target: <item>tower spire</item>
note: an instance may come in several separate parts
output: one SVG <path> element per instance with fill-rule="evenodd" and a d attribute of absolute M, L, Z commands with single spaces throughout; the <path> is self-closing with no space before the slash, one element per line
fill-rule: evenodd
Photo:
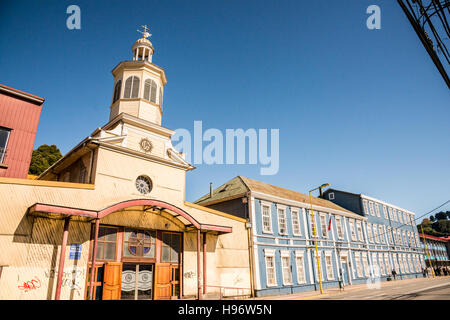
<path fill-rule="evenodd" d="M 144 31 L 143 32 L 139 30 L 136 31 L 140 32 L 143 36 L 141 37 L 145 39 L 147 38 L 151 36 L 152 35 L 148 32 L 146 31 L 150 29 L 146 26 L 148 25 L 144 25 L 140 27 L 144 29 Z"/>
<path fill-rule="evenodd" d="M 142 25 L 141 27 L 144 31 L 138 30 L 137 31 L 142 34 L 142 37 L 138 39 L 135 43 L 132 48 L 133 54 L 133 60 L 139 60 L 152 62 L 152 56 L 154 52 L 154 49 L 151 43 L 147 38 L 151 36 L 150 32 L 149 34 L 149 29 L 147 25 Z"/>

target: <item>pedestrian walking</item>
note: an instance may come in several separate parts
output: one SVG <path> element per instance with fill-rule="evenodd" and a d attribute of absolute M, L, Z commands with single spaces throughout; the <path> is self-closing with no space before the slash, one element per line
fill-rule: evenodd
<path fill-rule="evenodd" d="M 396 274 L 397 274 L 394 268 L 392 271 L 392 275 L 394 279 L 395 281 L 396 279 Z"/>
<path fill-rule="evenodd" d="M 422 269 L 423 277 L 426 278 L 427 274 L 427 270 L 424 268 Z"/>

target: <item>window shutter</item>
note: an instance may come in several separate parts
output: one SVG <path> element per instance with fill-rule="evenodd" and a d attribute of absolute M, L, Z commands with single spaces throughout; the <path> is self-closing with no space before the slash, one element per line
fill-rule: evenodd
<path fill-rule="evenodd" d="M 125 87 L 124 98 L 130 98 L 131 96 L 132 79 L 134 77 L 131 77 L 127 78 L 127 79 L 125 83 Z"/>
<path fill-rule="evenodd" d="M 156 103 L 156 98 L 157 86 L 156 84 L 152 79 L 151 84 L 151 102 Z"/>
<path fill-rule="evenodd" d="M 144 90 L 144 99 L 149 100 L 150 100 L 150 93 L 151 81 L 152 80 L 148 79 L 146 81 L 145 79 Z"/>
<path fill-rule="evenodd" d="M 120 98 L 121 84 L 121 80 L 119 80 L 116 84 L 114 93 L 113 104 L 116 101 Z"/>
<path fill-rule="evenodd" d="M 133 76 L 132 87 L 132 98 L 138 98 L 139 94 L 139 90 L 140 82 L 139 78 L 135 76 Z"/>

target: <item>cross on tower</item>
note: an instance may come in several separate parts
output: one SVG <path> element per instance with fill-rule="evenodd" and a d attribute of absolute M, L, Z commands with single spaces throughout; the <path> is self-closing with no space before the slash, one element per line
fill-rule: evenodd
<path fill-rule="evenodd" d="M 146 38 L 151 36 L 152 35 L 148 32 L 146 32 L 150 29 L 146 26 L 148 25 L 142 25 L 144 26 L 140 26 L 144 29 L 144 32 L 143 32 L 139 30 L 136 30 L 139 32 L 143 34 L 143 38 Z"/>

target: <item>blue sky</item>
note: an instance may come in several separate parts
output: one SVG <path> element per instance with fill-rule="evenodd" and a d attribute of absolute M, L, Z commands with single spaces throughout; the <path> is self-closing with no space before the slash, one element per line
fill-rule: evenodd
<path fill-rule="evenodd" d="M 280 129 L 280 169 L 277 175 L 260 176 L 260 165 L 197 165 L 197 169 L 187 173 L 186 199 L 192 201 L 209 191 L 210 181 L 216 187 L 238 174 L 305 193 L 326 181 L 335 188 L 368 195 L 422 214 L 450 199 L 450 114 L 449 91 L 396 1 L 356 0 L 342 2 L 329 0 L 325 1 L 224 1 L 19 1 L 1 1 L 0 9 L 0 83 L 41 96 L 45 99 L 35 144 L 56 144 L 64 154 L 96 128 L 108 123 L 113 83 L 112 70 L 120 61 L 131 59 L 131 46 L 140 35 L 136 31 L 142 23 L 149 25 L 155 50 L 153 62 L 165 69 L 168 81 L 165 87 L 163 125 L 171 129 L 184 128 L 192 131 L 194 120 L 202 120 L 204 129 L 265 128 Z M 81 30 L 66 29 L 66 7 L 76 3 L 81 9 Z M 381 7 L 381 30 L 368 30 L 366 8 L 373 3 Z"/>

